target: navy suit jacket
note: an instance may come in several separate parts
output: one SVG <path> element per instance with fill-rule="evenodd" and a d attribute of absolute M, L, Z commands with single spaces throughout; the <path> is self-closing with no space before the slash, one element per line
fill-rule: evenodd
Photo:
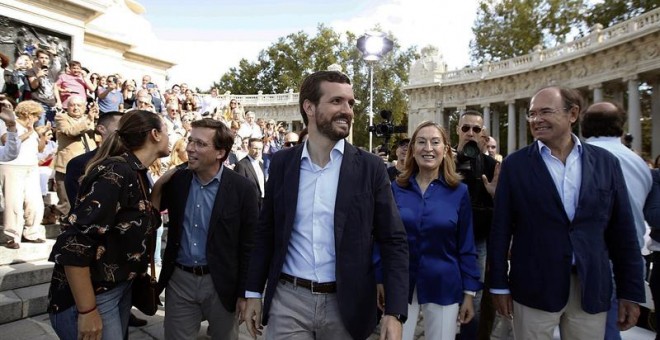
<path fill-rule="evenodd" d="M 225 309 L 231 312 L 235 312 L 237 297 L 244 297 L 246 279 L 250 252 L 252 248 L 252 237 L 258 214 L 256 194 L 250 182 L 245 178 L 226 168 L 224 168 L 211 215 L 207 240 L 206 256 L 211 277 L 220 299 Z M 170 220 L 168 230 L 167 244 L 164 252 L 163 265 L 158 282 L 160 291 L 166 288 L 174 269 L 181 243 L 186 204 L 193 174 L 191 170 L 183 169 L 177 171 L 163 188 L 161 203 L 161 209 L 167 209 Z"/>
<path fill-rule="evenodd" d="M 644 303 L 643 264 L 624 180 L 618 159 L 602 148 L 582 143 L 582 179 L 576 211 L 572 222 L 567 216 L 561 200 L 551 176 L 539 152 L 538 143 L 534 143 L 510 155 L 503 161 L 495 198 L 494 216 L 488 251 L 490 261 L 492 289 L 510 289 L 513 299 L 526 306 L 550 312 L 560 311 L 568 301 L 572 260 L 574 256 L 581 287 L 583 311 L 593 314 L 609 310 L 612 291 L 610 258 L 612 262 L 618 298 Z M 507 264 L 510 241 L 511 246 L 510 273 Z"/>
<path fill-rule="evenodd" d="M 257 193 L 261 199 L 261 189 L 259 186 L 258 177 L 252 165 L 251 160 L 248 155 L 236 163 L 234 171 L 250 180 L 255 186 Z M 260 161 L 261 165 L 262 173 L 264 177 L 264 182 L 266 179 L 265 170 L 263 166 L 263 161 Z"/>
<path fill-rule="evenodd" d="M 373 331 L 376 325 L 376 284 L 372 258 L 374 239 L 379 243 L 384 271 L 384 282 L 386 289 L 386 314 L 400 314 L 404 319 L 407 314 L 408 276 L 408 246 L 405 230 L 394 202 L 386 169 L 381 159 L 346 143 L 340 171 L 334 218 L 337 296 L 340 314 L 344 325 L 354 339 L 366 339 Z M 277 285 L 288 248 L 296 212 L 303 145 L 275 152 L 270 165 L 270 175 L 266 186 L 264 202 L 255 234 L 255 244 L 250 261 L 247 284 L 247 291 L 262 292 L 267 282 L 264 300 L 263 323 L 267 324 L 269 310 Z"/>

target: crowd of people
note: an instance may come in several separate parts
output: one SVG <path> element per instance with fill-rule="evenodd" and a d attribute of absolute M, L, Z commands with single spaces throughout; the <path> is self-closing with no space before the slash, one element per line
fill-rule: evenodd
<path fill-rule="evenodd" d="M 212 339 L 237 339 L 240 321 L 255 338 L 267 324 L 266 338 L 366 339 L 380 322 L 381 339 L 413 339 L 419 314 L 423 312 L 427 339 L 551 339 L 558 325 L 563 339 L 620 339 L 619 332 L 636 325 L 644 295 L 645 254 L 652 265 L 649 280 L 654 300 L 660 304 L 660 262 L 654 255 L 660 248 L 660 169 L 652 169 L 622 142 L 626 113 L 615 103 L 601 102 L 587 107 L 578 91 L 557 86 L 541 89 L 532 97 L 527 118 L 534 142 L 502 159 L 479 111 L 462 111 L 456 127 L 457 141 L 450 140 L 447 128 L 427 120 L 416 127 L 411 137 L 396 140 L 386 168 L 382 157 L 346 142 L 353 121 L 355 100 L 350 79 L 339 71 L 319 71 L 304 78 L 300 90 L 300 110 L 306 129 L 298 132 L 288 131 L 280 122 L 264 120 L 235 100 L 219 102 L 216 88 L 201 101 L 184 83 L 161 92 L 146 74 L 139 85 L 116 74 L 92 74 L 75 61 L 56 66 L 51 51 L 36 50 L 34 56 L 20 56 L 4 80 L 0 102 L 0 185 L 3 195 L 4 247 L 18 250 L 23 242 L 45 243 L 44 198 L 52 188 L 57 194 L 62 230 L 49 257 L 55 264 L 49 295 L 50 323 L 62 339 L 124 339 L 129 325 L 133 282 L 151 266 L 162 266 L 156 290 L 165 292 L 165 339 L 193 339 L 206 319 Z M 169 226 L 165 249 L 160 249 L 163 224 Z M 572 133 L 574 124 L 580 124 L 582 139 Z"/>

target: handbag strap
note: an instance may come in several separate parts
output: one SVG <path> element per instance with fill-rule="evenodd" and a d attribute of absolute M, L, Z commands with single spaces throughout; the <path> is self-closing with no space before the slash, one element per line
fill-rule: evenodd
<path fill-rule="evenodd" d="M 155 279 L 156 275 L 155 268 L 155 262 L 154 258 L 155 246 L 153 242 L 158 240 L 153 240 L 153 239 L 152 235 L 147 235 L 150 236 L 148 244 L 149 244 L 150 260 L 150 270 L 152 279 Z M 138 172 L 137 175 L 139 181 L 139 185 L 141 189 L 144 199 L 148 200 L 149 198 L 147 195 L 144 183 L 142 174 Z M 153 210 L 149 213 L 153 213 Z M 151 233 L 154 235 L 155 237 L 155 233 Z"/>

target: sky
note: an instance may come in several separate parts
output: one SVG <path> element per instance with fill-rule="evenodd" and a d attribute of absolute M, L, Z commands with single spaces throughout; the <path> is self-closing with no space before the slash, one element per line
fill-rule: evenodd
<path fill-rule="evenodd" d="M 193 88 L 198 87 L 202 90 L 208 90 L 213 81 L 217 81 L 231 67 L 236 67 L 242 58 L 252 61 L 256 60 L 260 51 L 267 48 L 279 38 L 302 30 L 314 37 L 318 24 L 322 23 L 338 32 L 350 31 L 360 35 L 379 24 L 384 31 L 390 31 L 404 48 L 415 45 L 419 49 L 430 44 L 438 47 L 449 69 L 453 70 L 469 64 L 469 43 L 472 38 L 472 28 L 477 8 L 477 0 L 337 0 L 329 1 L 307 0 L 253 0 L 243 1 L 211 0 L 178 1 L 168 0 L 138 0 L 146 9 L 144 16 L 150 23 L 157 38 L 166 44 L 167 58 L 179 64 L 169 71 L 170 83 L 186 82 Z"/>

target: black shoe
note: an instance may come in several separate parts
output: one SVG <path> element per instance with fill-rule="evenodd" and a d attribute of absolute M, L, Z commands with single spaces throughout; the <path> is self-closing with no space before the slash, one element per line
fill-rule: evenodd
<path fill-rule="evenodd" d="M 5 243 L 5 247 L 9 249 L 18 249 L 20 248 L 20 244 L 15 242 L 16 241 L 10 240 Z"/>
<path fill-rule="evenodd" d="M 129 326 L 134 327 L 141 327 L 147 325 L 147 320 L 137 318 L 133 313 L 131 313 L 129 319 Z"/>
<path fill-rule="evenodd" d="M 45 243 L 46 241 L 46 240 L 38 238 L 39 239 L 31 240 L 27 239 L 24 237 L 22 237 L 22 242 L 35 243 Z"/>

